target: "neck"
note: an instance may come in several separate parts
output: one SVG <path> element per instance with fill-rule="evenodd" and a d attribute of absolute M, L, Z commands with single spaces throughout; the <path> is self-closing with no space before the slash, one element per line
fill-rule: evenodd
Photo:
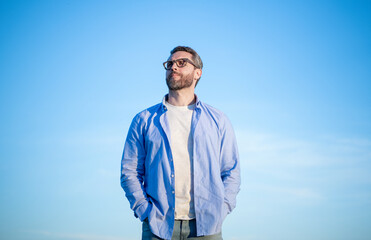
<path fill-rule="evenodd" d="M 186 106 L 191 105 L 195 103 L 196 99 L 194 92 L 195 91 L 181 91 L 186 89 L 181 89 L 183 90 L 179 90 L 175 91 L 169 90 L 168 98 L 167 100 L 171 105 L 178 106 Z"/>

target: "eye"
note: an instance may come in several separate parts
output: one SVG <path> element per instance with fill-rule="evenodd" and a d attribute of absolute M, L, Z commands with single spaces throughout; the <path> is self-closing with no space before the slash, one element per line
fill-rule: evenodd
<path fill-rule="evenodd" d="M 168 60 L 165 64 L 166 69 L 170 69 L 172 67 L 173 63 L 174 62 L 169 61 Z"/>
<path fill-rule="evenodd" d="M 186 61 L 182 59 L 178 59 L 180 60 L 177 60 L 177 65 L 180 67 L 184 67 L 186 63 Z"/>

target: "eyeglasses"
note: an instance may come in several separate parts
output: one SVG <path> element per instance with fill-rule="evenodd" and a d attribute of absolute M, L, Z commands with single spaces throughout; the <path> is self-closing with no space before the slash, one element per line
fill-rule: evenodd
<path fill-rule="evenodd" d="M 170 61 L 167 61 L 163 63 L 163 65 L 166 70 L 170 70 L 172 67 L 174 63 L 175 62 L 178 67 L 181 68 L 186 66 L 187 64 L 187 62 L 191 64 L 197 68 L 198 68 L 192 61 L 187 58 L 181 58 L 179 59 L 174 60 Z"/>

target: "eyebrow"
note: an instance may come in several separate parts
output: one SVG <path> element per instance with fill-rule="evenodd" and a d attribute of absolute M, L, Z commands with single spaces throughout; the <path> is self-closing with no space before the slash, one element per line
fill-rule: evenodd
<path fill-rule="evenodd" d="M 179 58 L 172 60 L 168 59 L 167 61 L 171 61 L 182 60 L 186 59 L 192 61 L 191 59 L 187 58 Z"/>

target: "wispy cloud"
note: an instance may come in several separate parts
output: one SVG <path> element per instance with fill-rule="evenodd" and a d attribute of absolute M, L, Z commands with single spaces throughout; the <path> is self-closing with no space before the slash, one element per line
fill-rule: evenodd
<path fill-rule="evenodd" d="M 306 202 L 317 203 L 321 201 L 325 198 L 319 190 L 312 187 L 304 186 L 291 186 L 275 184 L 254 183 L 250 185 L 250 189 L 254 191 L 258 191 L 261 193 L 265 193 L 269 195 L 275 196 L 276 198 L 285 199 L 289 199 L 293 201 L 304 203 Z"/>
<path fill-rule="evenodd" d="M 120 171 L 117 169 L 106 169 L 100 168 L 97 170 L 97 174 L 102 178 L 110 179 L 114 179 L 117 180 L 120 174 Z"/>
<path fill-rule="evenodd" d="M 324 137 L 321 136 L 315 139 L 295 139 L 284 136 L 252 132 L 244 129 L 236 131 L 236 133 L 242 157 L 242 161 L 247 161 L 249 165 L 260 164 L 273 164 L 276 162 L 298 166 L 322 166 L 343 163 L 347 163 L 350 159 L 353 163 L 358 162 L 371 161 L 371 140 L 363 138 L 339 138 L 326 136 Z"/>
<path fill-rule="evenodd" d="M 368 174 L 371 169 L 371 140 L 363 138 L 340 138 L 328 136 L 320 136 L 315 139 L 297 139 L 284 136 L 261 133 L 238 129 L 236 133 L 241 155 L 243 176 L 247 179 L 245 187 L 250 191 L 261 193 L 263 192 L 273 197 L 278 197 L 282 199 L 296 199 L 303 202 L 308 202 L 317 203 L 327 199 L 331 199 L 334 195 L 357 200 L 364 200 L 370 194 L 366 194 L 365 190 L 371 183 L 371 176 Z M 357 189 L 357 194 L 352 191 L 352 189 Z"/>
<path fill-rule="evenodd" d="M 133 238 L 121 237 L 114 236 L 100 235 L 93 234 L 77 233 L 62 233 L 46 231 L 38 230 L 31 230 L 29 231 L 23 231 L 25 232 L 42 237 L 45 237 L 49 239 L 68 240 L 134 240 Z"/>

